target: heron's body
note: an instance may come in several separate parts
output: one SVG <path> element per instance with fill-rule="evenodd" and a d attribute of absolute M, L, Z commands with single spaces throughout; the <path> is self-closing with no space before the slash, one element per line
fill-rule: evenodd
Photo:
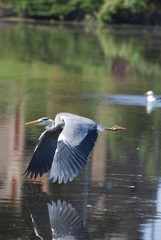
<path fill-rule="evenodd" d="M 41 176 L 50 170 L 49 178 L 54 182 L 58 180 L 59 183 L 71 181 L 77 176 L 79 172 L 86 164 L 88 156 L 91 151 L 92 150 L 97 139 L 98 131 L 103 131 L 106 129 L 94 121 L 88 118 L 68 113 L 60 113 L 56 115 L 54 122 L 52 119 L 42 118 L 32 122 L 27 123 L 26 125 L 36 124 L 39 125 L 45 125 L 47 130 L 41 134 L 28 167 L 25 172 L 25 174 L 35 178 L 39 175 Z M 122 128 L 116 130 L 122 130 Z"/>

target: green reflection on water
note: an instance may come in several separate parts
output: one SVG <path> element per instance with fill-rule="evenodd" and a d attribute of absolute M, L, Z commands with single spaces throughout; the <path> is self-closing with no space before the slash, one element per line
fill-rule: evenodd
<path fill-rule="evenodd" d="M 24 104 L 24 112 L 26 120 L 32 120 L 46 115 L 53 118 L 57 112 L 64 111 L 71 112 L 89 117 L 94 119 L 103 125 L 110 126 L 117 123 L 127 128 L 126 133 L 112 134 L 108 138 L 112 155 L 115 160 L 125 165 L 130 155 L 137 157 L 141 163 L 146 165 L 148 174 L 154 174 L 154 152 L 156 152 L 156 147 L 152 148 L 149 153 L 149 149 L 155 141 L 156 137 L 155 132 L 149 130 L 153 128 L 159 131 L 158 120 L 160 117 L 160 112 L 154 112 L 148 119 L 144 108 L 123 107 L 92 102 L 85 98 L 80 97 L 82 93 L 97 93 L 108 94 L 112 93 L 137 94 L 144 94 L 145 90 L 152 89 L 157 92 L 161 84 L 159 80 L 161 73 L 161 64 L 159 43 L 160 41 L 160 36 L 157 31 L 152 34 L 149 30 L 144 32 L 142 28 L 133 32 L 126 29 L 112 29 L 92 32 L 78 31 L 48 27 L 20 25 L 5 25 L 1 24 L 0 47 L 1 56 L 0 61 L 0 108 L 1 116 L 10 116 L 20 104 Z M 42 129 L 31 128 L 27 130 L 27 135 L 31 140 L 36 141 Z M 160 151 L 156 157 L 160 160 Z M 160 142 L 158 134 L 156 139 Z M 140 151 L 136 152 L 137 147 Z"/>

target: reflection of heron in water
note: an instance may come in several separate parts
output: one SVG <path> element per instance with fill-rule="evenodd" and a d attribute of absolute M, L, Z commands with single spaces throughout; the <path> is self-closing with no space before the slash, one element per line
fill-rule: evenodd
<path fill-rule="evenodd" d="M 75 208 L 73 208 L 71 204 L 64 201 L 62 203 L 59 199 L 56 204 L 53 200 L 51 204 L 48 204 L 48 208 L 49 214 L 50 223 L 52 231 L 52 235 L 53 239 L 58 239 L 63 240 L 68 239 L 72 240 L 77 239 L 87 239 L 87 235 L 85 232 L 83 219 L 79 216 Z"/>
<path fill-rule="evenodd" d="M 25 185 L 25 195 L 33 225 L 36 236 L 43 240 L 51 239 L 56 240 L 56 239 L 63 240 L 74 240 L 79 239 L 86 240 L 90 238 L 85 230 L 84 221 L 73 206 L 65 201 L 58 200 L 51 200 L 49 195 L 41 190 L 41 186 L 37 185 Z"/>
<path fill-rule="evenodd" d="M 76 177 L 81 169 L 83 169 L 87 161 L 87 158 L 91 150 L 92 150 L 97 139 L 98 131 L 110 130 L 111 131 L 123 130 L 124 128 L 120 127 L 116 125 L 111 128 L 105 128 L 98 124 L 94 121 L 90 119 L 76 115 L 68 113 L 60 113 L 56 115 L 55 120 L 49 119 L 45 117 L 31 122 L 26 123 L 26 125 L 30 125 L 34 124 L 39 125 L 46 125 L 46 131 L 42 133 L 39 139 L 30 162 L 25 172 L 25 174 L 35 178 L 39 175 L 41 176 L 45 173 L 51 168 L 49 177 L 54 183 L 57 179 L 59 183 L 71 181 Z"/>
<path fill-rule="evenodd" d="M 154 92 L 150 90 L 145 93 L 145 94 L 147 97 L 147 101 L 146 110 L 149 115 L 151 113 L 154 106 L 153 104 L 158 102 L 161 101 L 161 97 L 156 97 L 154 96 Z"/>

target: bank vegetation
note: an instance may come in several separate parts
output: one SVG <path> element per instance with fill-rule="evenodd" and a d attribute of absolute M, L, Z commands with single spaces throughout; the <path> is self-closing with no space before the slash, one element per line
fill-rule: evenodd
<path fill-rule="evenodd" d="M 16 17 L 29 18 L 38 20 L 61 21 L 79 21 L 95 22 L 103 24 L 110 23 L 114 23 L 119 24 L 123 23 L 138 24 L 142 24 L 161 25 L 161 1 L 155 0 L 91 0 L 30 0 L 0 0 L 0 18 L 9 17 Z"/>

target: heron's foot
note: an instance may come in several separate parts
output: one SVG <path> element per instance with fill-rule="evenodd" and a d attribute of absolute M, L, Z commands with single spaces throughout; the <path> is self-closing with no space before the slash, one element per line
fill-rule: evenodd
<path fill-rule="evenodd" d="M 114 127 L 109 128 L 105 128 L 106 130 L 111 131 L 119 131 L 127 129 L 126 128 L 116 125 L 112 126 Z"/>

